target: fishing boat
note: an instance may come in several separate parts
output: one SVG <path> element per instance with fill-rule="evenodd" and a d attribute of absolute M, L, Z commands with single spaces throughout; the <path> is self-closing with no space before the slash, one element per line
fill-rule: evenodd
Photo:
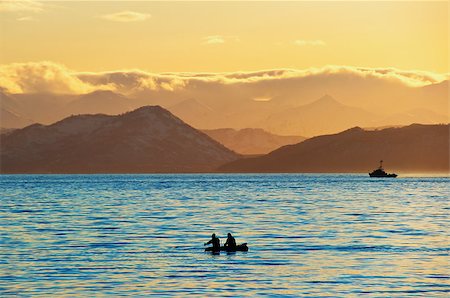
<path fill-rule="evenodd" d="M 380 165 L 378 169 L 376 169 L 370 173 L 369 174 L 370 177 L 381 178 L 396 178 L 398 175 L 394 173 L 389 173 L 389 174 L 385 172 L 382 166 L 383 160 L 380 160 Z"/>

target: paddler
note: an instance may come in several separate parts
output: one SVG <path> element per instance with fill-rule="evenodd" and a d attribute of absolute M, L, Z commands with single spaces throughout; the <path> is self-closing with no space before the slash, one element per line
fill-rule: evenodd
<path fill-rule="evenodd" d="M 213 246 L 213 251 L 220 251 L 220 239 L 217 237 L 216 236 L 214 232 L 211 237 L 211 240 L 205 243 L 204 245 L 212 244 Z"/>
<path fill-rule="evenodd" d="M 236 243 L 235 238 L 230 234 L 232 233 L 228 233 L 227 235 L 227 239 L 224 245 L 227 248 L 232 250 L 236 249 Z"/>

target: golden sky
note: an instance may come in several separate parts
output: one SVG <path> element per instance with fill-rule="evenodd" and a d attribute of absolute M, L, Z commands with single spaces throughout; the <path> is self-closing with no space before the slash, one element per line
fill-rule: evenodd
<path fill-rule="evenodd" d="M 17 62 L 48 61 L 56 62 L 78 71 L 100 71 L 137 68 L 153 72 L 216 72 L 286 68 L 300 69 L 330 65 L 346 65 L 368 67 L 392 67 L 411 70 L 416 69 L 441 73 L 448 72 L 449 5 L 447 1 L 439 2 L 345 2 L 339 1 L 317 2 L 187 2 L 75 1 L 53 2 L 17 1 L 0 3 L 0 65 Z"/>

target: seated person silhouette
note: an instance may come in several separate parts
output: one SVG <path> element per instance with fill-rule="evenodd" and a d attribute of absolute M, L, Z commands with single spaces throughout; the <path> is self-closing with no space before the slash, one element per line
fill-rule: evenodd
<path fill-rule="evenodd" d="M 220 251 L 220 239 L 217 237 L 216 236 L 214 232 L 211 237 L 212 237 L 210 241 L 206 242 L 204 245 L 212 244 L 213 246 L 213 251 Z"/>
<path fill-rule="evenodd" d="M 227 235 L 227 239 L 225 245 L 223 245 L 227 248 L 231 249 L 235 249 L 236 247 L 236 243 L 235 238 L 230 234 L 232 233 L 228 233 Z"/>

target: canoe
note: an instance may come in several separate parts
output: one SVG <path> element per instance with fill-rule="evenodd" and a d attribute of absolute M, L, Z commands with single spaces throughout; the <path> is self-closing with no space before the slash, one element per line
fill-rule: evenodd
<path fill-rule="evenodd" d="M 239 251 L 248 251 L 248 248 L 247 243 L 243 243 L 243 244 L 238 245 L 234 248 L 227 247 L 223 246 L 220 247 L 220 251 L 232 252 Z M 204 251 L 213 251 L 213 247 L 208 247 L 204 249 L 206 250 Z"/>

